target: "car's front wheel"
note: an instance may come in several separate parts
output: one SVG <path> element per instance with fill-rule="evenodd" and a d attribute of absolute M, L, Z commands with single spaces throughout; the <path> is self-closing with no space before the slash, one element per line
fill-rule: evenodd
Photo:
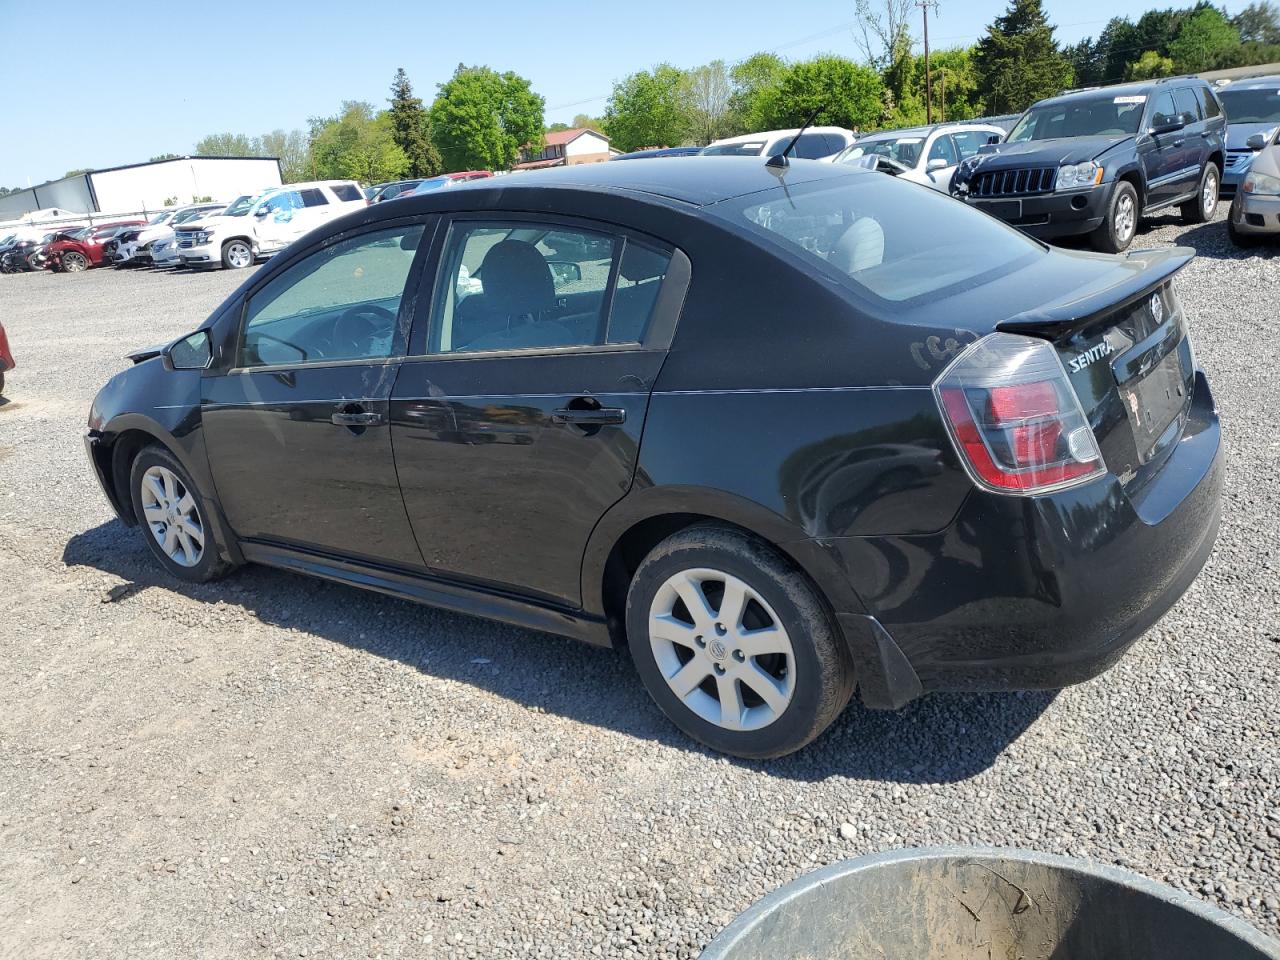
<path fill-rule="evenodd" d="M 224 267 L 230 269 L 244 269 L 252 265 L 254 259 L 252 249 L 246 241 L 240 240 L 232 240 L 224 245 L 222 251 L 222 262 Z"/>
<path fill-rule="evenodd" d="M 62 255 L 61 260 L 62 270 L 65 272 L 81 272 L 87 269 L 89 265 L 88 258 L 84 255 L 75 251 L 67 251 Z"/>
<path fill-rule="evenodd" d="M 1191 224 L 1210 222 L 1215 215 L 1219 200 L 1220 178 L 1217 165 L 1210 161 L 1205 167 L 1200 180 L 1197 195 L 1181 206 L 1181 216 L 1184 223 Z"/>
<path fill-rule="evenodd" d="M 826 605 L 808 578 L 764 543 L 738 530 L 713 525 L 696 525 L 673 535 L 654 548 L 635 573 L 627 598 L 628 645 L 642 681 L 659 707 L 684 732 L 720 752 L 757 759 L 781 756 L 802 748 L 825 730 L 847 704 L 855 684 L 851 660 Z"/>
<path fill-rule="evenodd" d="M 1237 247 L 1243 249 L 1250 249 L 1258 245 L 1258 238 L 1256 235 L 1241 233 L 1236 227 L 1233 219 L 1229 218 L 1227 224 L 1228 236 L 1232 243 Z"/>
<path fill-rule="evenodd" d="M 175 577 L 192 582 L 206 582 L 224 575 L 230 567 L 220 557 L 208 523 L 209 509 L 182 466 L 175 457 L 162 447 L 151 446 L 144 449 L 133 461 L 130 480 L 133 509 L 139 525 L 144 532 L 148 546 L 165 570 Z"/>
<path fill-rule="evenodd" d="M 1107 214 L 1103 222 L 1094 232 L 1091 239 L 1095 248 L 1103 252 L 1120 253 L 1127 249 L 1135 236 L 1140 213 L 1138 195 L 1132 184 L 1126 181 L 1118 181 L 1114 189 L 1108 207 Z"/>

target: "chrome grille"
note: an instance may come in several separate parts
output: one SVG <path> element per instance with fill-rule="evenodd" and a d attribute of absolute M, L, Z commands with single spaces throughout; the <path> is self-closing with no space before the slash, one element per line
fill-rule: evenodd
<path fill-rule="evenodd" d="M 983 172 L 977 173 L 970 190 L 970 195 L 976 197 L 990 197 L 1047 193 L 1053 190 L 1056 170 L 1053 166 L 1042 168 L 1028 168 Z"/>

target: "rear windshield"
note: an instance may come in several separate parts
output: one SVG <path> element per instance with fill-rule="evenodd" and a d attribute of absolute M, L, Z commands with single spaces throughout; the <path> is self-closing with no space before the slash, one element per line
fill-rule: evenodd
<path fill-rule="evenodd" d="M 1276 87 L 1245 89 L 1224 89 L 1219 91 L 1218 95 L 1226 111 L 1228 121 L 1232 123 L 1264 123 L 1280 121 L 1280 83 Z"/>
<path fill-rule="evenodd" d="M 901 302 L 928 295 L 943 295 L 980 284 L 1018 269 L 1043 253 L 1043 248 L 1011 227 L 936 191 L 869 171 L 840 179 L 758 193 L 721 202 L 710 209 L 808 259 L 818 260 L 850 279 L 857 287 L 886 301 Z"/>
<path fill-rule="evenodd" d="M 766 141 L 757 141 L 717 144 L 710 145 L 701 151 L 702 155 L 733 156 L 760 156 L 766 145 Z"/>
<path fill-rule="evenodd" d="M 1143 95 L 1102 95 L 1085 99 L 1074 99 L 1032 107 L 1024 114 L 1007 138 L 1008 143 L 1063 138 L 1095 136 L 1127 136 L 1137 133 L 1147 98 Z"/>

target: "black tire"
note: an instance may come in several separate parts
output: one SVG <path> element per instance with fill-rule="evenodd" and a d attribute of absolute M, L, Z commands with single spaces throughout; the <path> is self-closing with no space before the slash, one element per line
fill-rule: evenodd
<path fill-rule="evenodd" d="M 826 603 L 808 578 L 767 544 L 743 532 L 713 524 L 699 524 L 676 533 L 655 547 L 640 565 L 628 590 L 626 619 L 629 648 L 642 682 L 663 713 L 682 731 L 715 750 L 743 758 L 760 759 L 777 757 L 799 750 L 822 733 L 847 705 L 855 686 L 852 661 Z M 669 685 L 650 639 L 649 621 L 651 609 L 670 578 L 684 571 L 719 571 L 746 584 L 770 609 L 749 602 L 738 619 L 750 630 L 749 617 L 775 615 L 788 636 L 794 665 L 794 679 L 789 702 L 769 723 L 752 730 L 733 730 L 700 716 Z M 709 674 L 694 691 L 707 690 L 706 702 L 720 702 L 715 676 Z M 743 703 L 760 698 L 728 673 Z M 729 662 L 739 651 L 727 654 L 722 644 L 718 655 L 731 670 L 742 669 Z M 778 667 L 780 654 L 772 654 L 774 667 L 785 676 L 787 669 Z M 766 656 L 749 660 L 754 666 L 765 660 Z M 682 648 L 691 659 L 695 655 L 691 648 Z M 724 666 L 714 665 L 724 678 Z M 711 597 L 700 589 L 709 605 Z"/>
<path fill-rule="evenodd" d="M 0 369 L 0 395 L 4 394 L 3 393 L 5 380 L 5 371 L 2 369 Z"/>
<path fill-rule="evenodd" d="M 1229 238 L 1236 247 L 1243 249 L 1252 249 L 1258 246 L 1259 238 L 1255 235 L 1242 233 L 1238 231 L 1233 220 L 1229 218 L 1227 222 L 1227 229 Z"/>
<path fill-rule="evenodd" d="M 254 260 L 251 246 L 247 241 L 240 239 L 233 239 L 223 244 L 221 261 L 225 269 L 244 269 L 252 265 Z M 239 253 L 243 250 L 243 256 Z"/>
<path fill-rule="evenodd" d="M 1095 249 L 1109 253 L 1120 253 L 1127 249 L 1135 236 L 1141 212 L 1137 191 L 1129 181 L 1117 181 L 1107 207 L 1107 213 L 1102 224 L 1090 235 L 1091 242 Z"/>
<path fill-rule="evenodd" d="M 75 251 L 68 251 L 61 256 L 61 268 L 62 272 L 82 272 L 88 269 L 90 265 L 87 257 Z"/>
<path fill-rule="evenodd" d="M 133 461 L 130 472 L 130 497 L 135 516 L 148 547 L 164 569 L 172 576 L 190 582 L 200 583 L 212 581 L 223 576 L 231 569 L 231 565 L 222 560 L 208 519 L 211 515 L 210 506 L 197 490 L 180 462 L 166 449 L 156 444 L 144 448 Z M 198 559 L 189 565 L 177 562 L 167 554 L 147 517 L 142 486 L 144 479 L 153 467 L 169 471 L 184 489 L 174 491 L 182 495 L 189 494 L 193 500 L 197 519 L 203 535 L 203 543 Z"/>
<path fill-rule="evenodd" d="M 1182 205 L 1180 209 L 1182 222 L 1186 224 L 1197 224 L 1209 222 L 1215 217 L 1220 195 L 1221 176 L 1217 166 L 1212 162 L 1207 162 L 1197 183 L 1197 195 Z M 1212 201 L 1205 201 L 1205 192 L 1212 188 Z"/>

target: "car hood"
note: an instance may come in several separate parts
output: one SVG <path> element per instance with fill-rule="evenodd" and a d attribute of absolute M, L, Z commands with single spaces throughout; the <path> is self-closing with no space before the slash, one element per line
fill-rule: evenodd
<path fill-rule="evenodd" d="M 137 243 L 142 244 L 152 242 L 158 239 L 173 238 L 175 229 L 166 224 L 162 224 L 148 227 L 140 231 L 137 238 Z M 187 226 L 187 223 L 181 226 Z"/>
<path fill-rule="evenodd" d="M 1260 123 L 1230 123 L 1227 129 L 1227 149 L 1232 150 L 1248 150 L 1247 141 L 1251 136 L 1260 133 L 1264 134 L 1269 142 L 1280 124 L 1271 121 Z"/>
<path fill-rule="evenodd" d="M 182 231 L 188 231 L 202 229 L 215 229 L 229 221 L 242 222 L 250 218 L 246 217 L 228 217 L 220 215 L 214 215 L 186 222 L 175 229 Z"/>
<path fill-rule="evenodd" d="M 976 155 L 982 158 L 981 167 L 986 170 L 1028 166 L 1050 166 L 1094 160 L 1118 145 L 1133 140 L 1132 136 L 1100 136 L 1065 138 L 997 144 L 992 151 Z"/>

